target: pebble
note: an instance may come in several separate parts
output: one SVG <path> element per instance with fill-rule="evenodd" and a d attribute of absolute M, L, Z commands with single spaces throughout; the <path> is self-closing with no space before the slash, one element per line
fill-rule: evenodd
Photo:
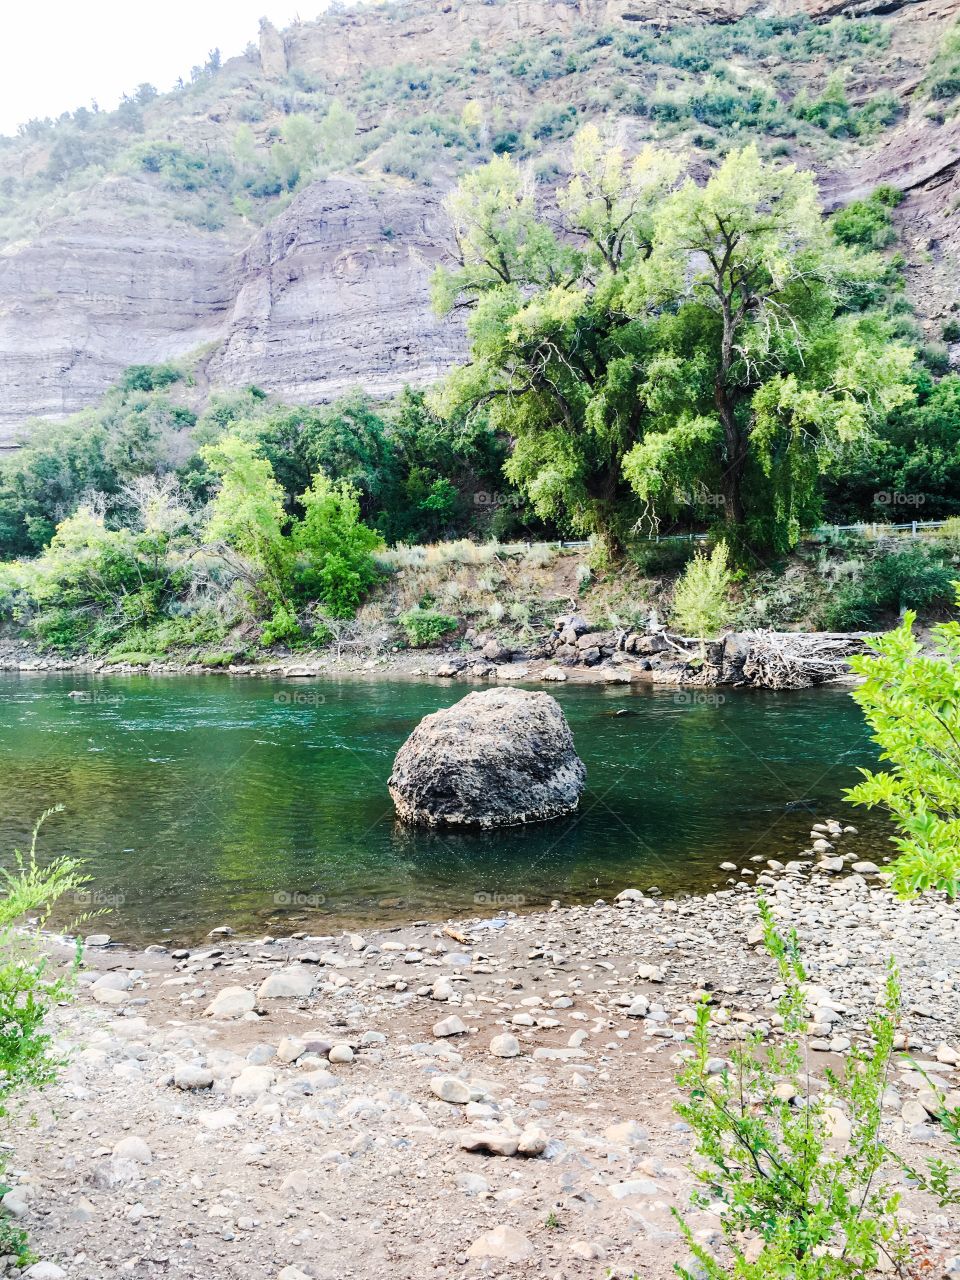
<path fill-rule="evenodd" d="M 491 1040 L 489 1048 L 492 1055 L 497 1057 L 506 1058 L 516 1057 L 520 1055 L 521 1049 L 518 1039 L 510 1033 L 504 1033 L 496 1036 Z"/>
<path fill-rule="evenodd" d="M 273 971 L 262 983 L 257 992 L 257 1000 L 288 998 L 295 999 L 306 998 L 311 994 L 317 981 L 316 972 L 310 967 L 298 964 Z"/>
<path fill-rule="evenodd" d="M 328 1055 L 328 1060 L 334 1064 L 342 1064 L 351 1063 L 354 1059 L 354 1052 L 350 1045 L 345 1043 L 338 1043 L 331 1048 Z"/>
<path fill-rule="evenodd" d="M 204 1012 L 204 1016 L 225 1019 L 233 1019 L 241 1017 L 255 1008 L 255 997 L 253 992 L 239 986 L 228 986 L 219 992 L 212 1002 L 208 1005 Z"/>
<path fill-rule="evenodd" d="M 603 1260 L 604 1250 L 596 1243 L 582 1240 L 574 1240 L 569 1245 L 569 1252 L 576 1258 L 587 1261 Z"/>
<path fill-rule="evenodd" d="M 148 1165 L 152 1163 L 153 1158 L 151 1149 L 143 1138 L 131 1135 L 120 1140 L 115 1146 L 112 1153 L 115 1159 L 128 1160 L 138 1164 Z"/>
<path fill-rule="evenodd" d="M 274 1071 L 267 1066 L 249 1065 L 244 1068 L 239 1075 L 235 1078 L 231 1087 L 231 1095 L 238 1098 L 249 1099 L 255 1099 L 267 1092 L 273 1085 L 276 1077 Z"/>
<path fill-rule="evenodd" d="M 432 1031 L 433 1035 L 438 1038 L 445 1038 L 467 1034 L 468 1028 L 459 1016 L 452 1015 L 434 1024 Z"/>
<path fill-rule="evenodd" d="M 619 1200 L 636 1196 L 652 1197 L 660 1194 L 661 1190 L 659 1183 L 649 1178 L 633 1178 L 619 1183 L 610 1185 L 608 1189 L 613 1198 Z"/>
<path fill-rule="evenodd" d="M 507 1157 L 517 1155 L 519 1148 L 519 1140 L 518 1136 L 499 1131 L 487 1131 L 483 1132 L 468 1132 L 461 1135 L 459 1139 L 459 1144 L 462 1149 L 472 1152 L 480 1152 Z"/>
<path fill-rule="evenodd" d="M 289 1064 L 297 1061 L 306 1051 L 306 1044 L 303 1040 L 293 1037 L 285 1037 L 278 1045 L 275 1056 L 281 1061 Z"/>
<path fill-rule="evenodd" d="M 921 1102 L 915 1100 L 911 1100 L 904 1103 L 901 1109 L 901 1117 L 907 1125 L 913 1125 L 926 1123 L 928 1116 L 927 1110 Z"/>
<path fill-rule="evenodd" d="M 520 1262 L 534 1255 L 534 1247 L 529 1238 L 516 1229 L 508 1225 L 501 1225 L 477 1238 L 467 1251 L 467 1257 L 475 1259 L 497 1259 L 513 1263 Z"/>
<path fill-rule="evenodd" d="M 188 1091 L 203 1090 L 213 1087 L 214 1077 L 212 1072 L 205 1068 L 191 1065 L 181 1065 L 175 1068 L 173 1080 L 176 1087 Z"/>
<path fill-rule="evenodd" d="M 445 1101 L 451 1103 L 464 1105 L 471 1100 L 472 1092 L 470 1086 L 463 1081 L 451 1076 L 433 1077 L 430 1082 L 430 1088 L 435 1095 Z"/>

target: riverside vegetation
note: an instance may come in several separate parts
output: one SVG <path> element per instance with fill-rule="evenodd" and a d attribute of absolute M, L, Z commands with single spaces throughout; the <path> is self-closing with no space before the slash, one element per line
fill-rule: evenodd
<path fill-rule="evenodd" d="M 37 839 L 47 814 L 43 815 L 35 827 L 27 854 L 14 853 L 13 869 L 0 868 L 0 1120 L 20 1115 L 28 1090 L 51 1084 L 63 1062 L 53 1048 L 51 1033 L 45 1024 L 52 1007 L 68 994 L 69 974 L 52 972 L 49 960 L 36 935 L 58 900 L 81 889 L 86 882 L 79 863 L 70 857 L 58 857 L 42 866 L 37 857 Z M 11 1257 L 22 1267 L 33 1260 L 25 1232 L 17 1225 L 13 1194 L 9 1203 L 4 1199 L 5 1214 L 0 1217 L 0 1257 Z M 0 1157 L 0 1180 L 6 1172 L 7 1156 Z M 29 929 L 21 928 L 25 916 L 32 916 Z M 3 1186 L 4 1197 L 10 1187 Z"/>
<path fill-rule="evenodd" d="M 134 658 L 184 651 L 216 663 L 280 643 L 296 648 L 323 645 L 407 556 L 416 563 L 416 544 L 461 534 L 531 538 L 588 536 L 593 543 L 583 584 L 650 557 L 635 533 L 699 529 L 726 541 L 741 578 L 746 611 L 790 603 L 788 565 L 805 531 L 829 514 L 873 515 L 908 499 L 926 515 L 951 514 L 960 459 L 960 378 L 936 375 L 911 343 L 896 259 L 874 248 L 888 224 L 889 192 L 825 221 L 809 174 L 761 158 L 753 147 L 732 151 L 703 185 L 684 177 L 682 159 L 648 147 L 632 160 L 589 125 L 573 141 L 570 178 L 547 209 L 536 200 L 522 165 L 506 155 L 468 173 L 448 202 L 461 266 L 435 275 L 436 306 L 466 308 L 472 360 L 429 395 L 409 390 L 385 407 L 357 395 L 328 408 L 295 409 L 273 403 L 254 387 L 191 408 L 188 367 L 133 367 L 100 408 L 36 433 L 0 476 L 0 544 L 13 559 L 2 572 L 2 603 L 8 617 L 43 647 Z M 955 541 L 948 537 L 856 563 L 829 563 L 820 621 L 828 627 L 866 626 L 903 607 L 947 604 Z M 386 619 L 395 642 L 430 643 L 463 626 L 457 609 L 428 590 Z M 922 475 L 931 492 L 905 493 L 899 486 Z M 705 269 L 684 274 L 690 253 Z M 757 574 L 766 591 L 754 592 L 747 575 Z"/>

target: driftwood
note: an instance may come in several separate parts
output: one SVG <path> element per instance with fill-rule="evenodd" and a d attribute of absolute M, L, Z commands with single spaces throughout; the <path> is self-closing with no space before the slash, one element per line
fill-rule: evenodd
<path fill-rule="evenodd" d="M 774 690 L 804 688 L 834 680 L 849 674 L 848 657 L 866 651 L 868 638 L 864 635 L 833 633 L 790 633 L 755 630 L 742 633 L 741 639 L 746 650 L 741 669 L 743 683 Z"/>

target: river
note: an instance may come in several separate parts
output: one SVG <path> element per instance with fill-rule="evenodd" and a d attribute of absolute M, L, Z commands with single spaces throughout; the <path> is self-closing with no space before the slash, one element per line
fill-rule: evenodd
<path fill-rule="evenodd" d="M 227 677 L 109 678 L 25 673 L 0 677 L 0 842 L 7 863 L 43 809 L 64 805 L 44 826 L 40 854 L 69 853 L 84 859 L 92 878 L 90 898 L 66 904 L 65 911 L 105 910 L 98 927 L 128 942 L 195 942 L 217 925 L 245 932 L 339 931 L 344 925 L 481 913 L 611 897 L 624 886 L 657 887 L 668 895 L 704 891 L 724 881 L 720 861 L 797 854 L 815 817 L 838 816 L 861 828 L 855 846 L 874 858 L 886 848 L 883 820 L 848 808 L 839 797 L 875 755 L 859 712 L 845 688 L 783 693 L 685 690 L 648 686 L 554 686 L 588 770 L 588 786 L 578 816 L 535 827 L 466 835 L 406 830 L 395 823 L 386 784 L 395 751 L 422 716 L 465 695 L 462 684 L 389 681 L 282 681 Z"/>

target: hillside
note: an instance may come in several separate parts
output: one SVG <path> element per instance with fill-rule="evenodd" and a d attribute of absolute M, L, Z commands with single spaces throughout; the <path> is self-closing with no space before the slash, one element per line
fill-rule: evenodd
<path fill-rule="evenodd" d="M 929 340 L 937 341 L 956 303 L 960 248 L 955 212 L 960 193 L 957 41 L 943 43 L 960 12 L 957 0 L 875 1 L 845 7 L 829 3 L 717 3 L 659 5 L 618 0 L 413 1 L 337 12 L 279 33 L 267 23 L 244 56 L 195 68 L 189 83 L 168 94 L 145 84 L 114 112 L 81 109 L 57 121 L 31 121 L 0 146 L 0 444 L 11 444 L 32 415 L 61 416 L 95 403 L 126 366 L 197 355 L 201 387 L 259 386 L 293 403 L 325 402 L 360 384 L 379 397 L 432 381 L 463 352 L 458 318 L 439 322 L 428 307 L 428 276 L 450 246 L 441 200 L 458 173 L 500 151 L 528 159 L 545 186 L 562 174 L 565 141 L 584 120 L 600 120 L 632 148 L 648 137 L 690 152 L 700 173 L 739 140 L 758 138 L 766 154 L 815 169 L 828 208 L 889 182 L 909 193 L 896 212 L 910 293 Z"/>

